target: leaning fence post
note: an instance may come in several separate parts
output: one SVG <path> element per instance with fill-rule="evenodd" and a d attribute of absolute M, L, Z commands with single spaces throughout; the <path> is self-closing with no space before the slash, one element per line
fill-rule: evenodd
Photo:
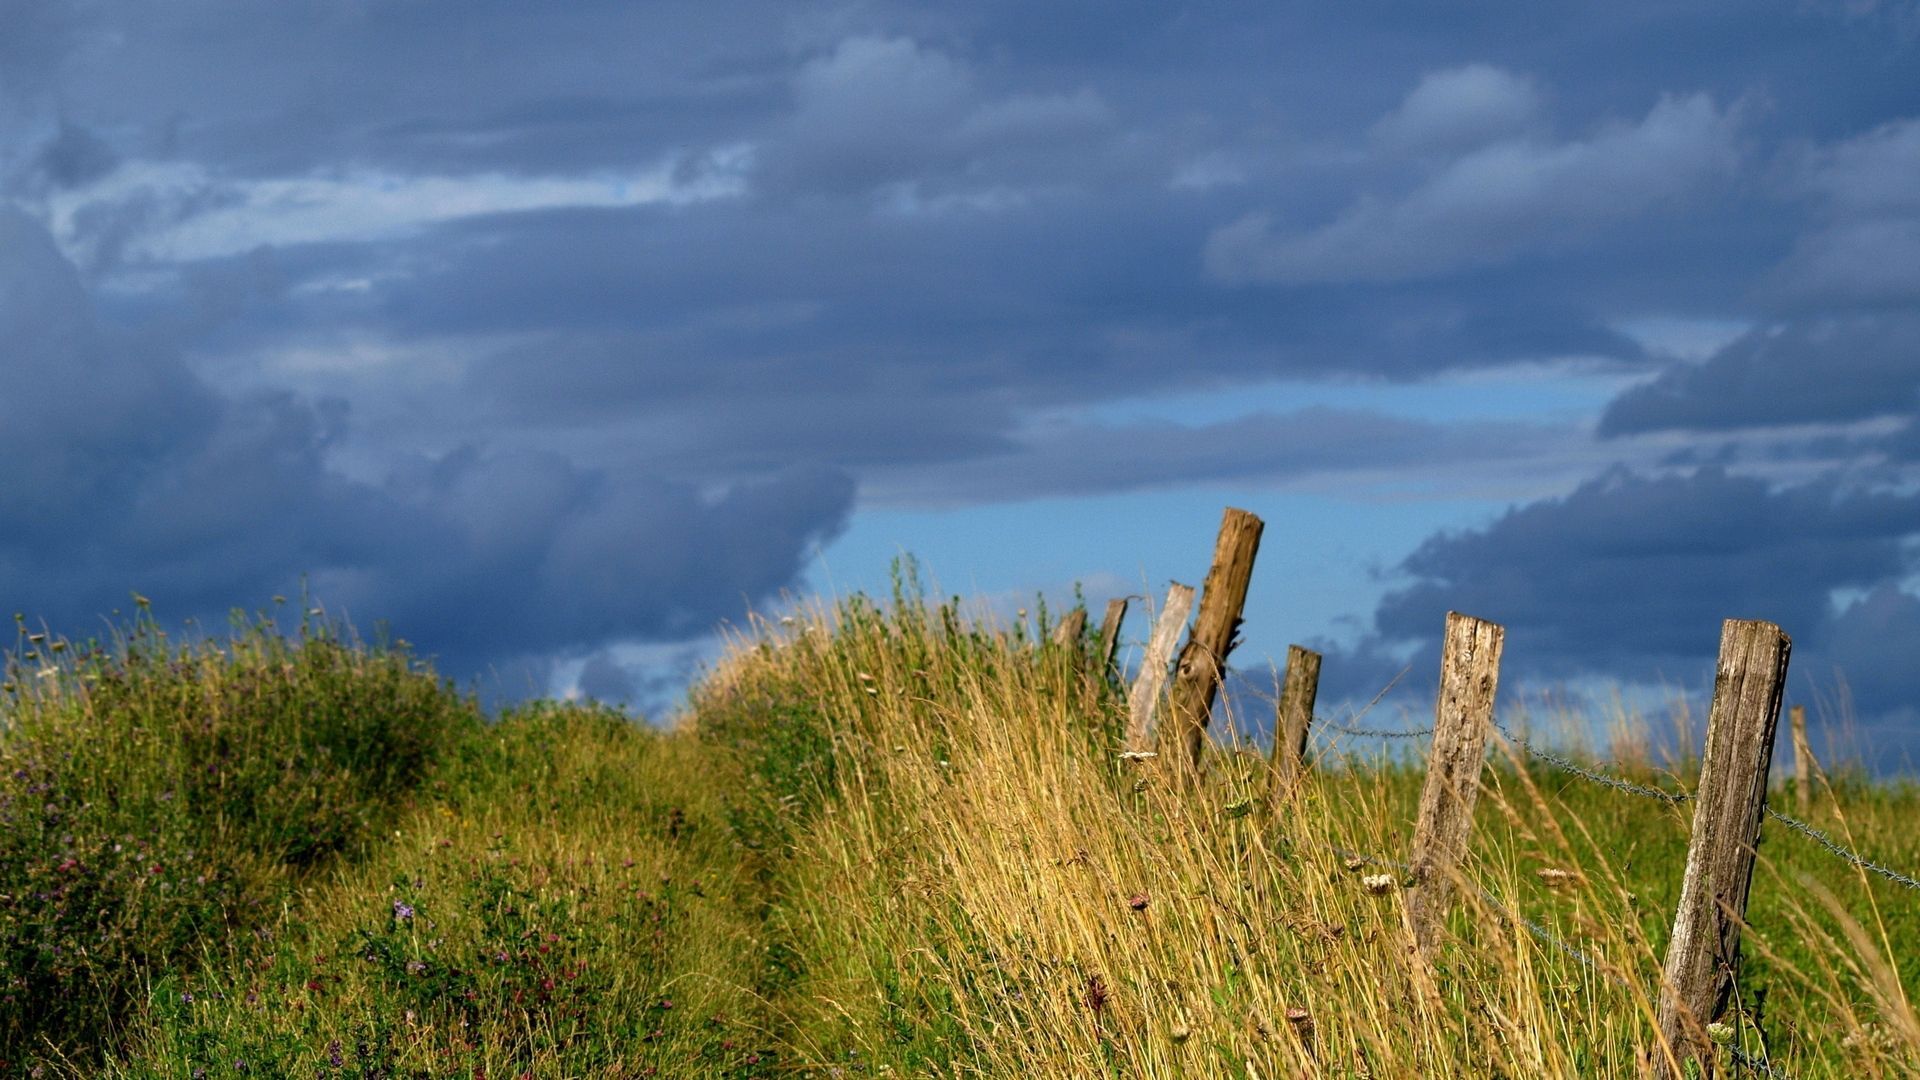
<path fill-rule="evenodd" d="M 1304 756 L 1315 702 L 1322 659 L 1321 654 L 1297 645 L 1290 645 L 1284 679 L 1276 709 L 1273 749 L 1271 754 L 1270 803 L 1292 794 L 1304 769 Z"/>
<path fill-rule="evenodd" d="M 1813 757 L 1806 729 L 1806 710 L 1804 705 L 1793 705 L 1790 710 L 1791 733 L 1795 757 L 1795 785 L 1798 811 L 1802 817 L 1809 816 L 1811 809 Z"/>
<path fill-rule="evenodd" d="M 1727 620 L 1723 625 L 1700 781 L 1696 792 L 1688 856 L 1658 1004 L 1659 1031 L 1673 1055 L 1672 1076 L 1684 1075 L 1687 1060 L 1696 1060 L 1710 1073 L 1713 1069 L 1712 1044 L 1704 1026 L 1718 1018 L 1732 989 L 1755 854 L 1765 803 L 1766 785 L 1791 646 L 1790 638 L 1770 621 Z"/>
<path fill-rule="evenodd" d="M 1077 649 L 1084 634 L 1087 620 L 1087 610 L 1081 606 L 1076 606 L 1066 614 L 1054 629 L 1053 639 L 1057 644 Z"/>
<path fill-rule="evenodd" d="M 1119 643 L 1119 634 L 1128 606 L 1128 599 L 1124 597 L 1110 600 L 1107 605 L 1101 631 L 1097 670 L 1102 678 L 1109 678 L 1114 669 L 1114 662 Z"/>
<path fill-rule="evenodd" d="M 1407 911 L 1417 946 L 1424 952 L 1432 947 L 1449 907 L 1454 869 L 1467 850 L 1485 751 L 1491 727 L 1505 629 L 1497 624 L 1455 612 L 1447 613 L 1431 755 L 1414 832 L 1410 866 L 1414 886 L 1407 895 Z"/>
<path fill-rule="evenodd" d="M 1129 717 L 1126 739 L 1127 749 L 1146 752 L 1154 713 L 1167 678 L 1174 647 L 1191 614 L 1195 595 L 1193 587 L 1172 581 L 1164 604 L 1154 624 L 1140 669 L 1129 691 Z"/>
<path fill-rule="evenodd" d="M 1229 507 L 1224 512 L 1211 567 L 1204 583 L 1199 610 L 1187 642 L 1180 655 L 1169 700 L 1168 714 L 1185 744 L 1185 765 L 1197 770 L 1213 704 L 1224 674 L 1227 655 L 1233 649 L 1263 527 L 1262 519 L 1247 511 Z"/>

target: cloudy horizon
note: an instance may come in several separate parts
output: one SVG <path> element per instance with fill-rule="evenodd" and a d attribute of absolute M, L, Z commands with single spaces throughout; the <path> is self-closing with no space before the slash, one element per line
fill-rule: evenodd
<path fill-rule="evenodd" d="M 1920 115 L 1920 9 L 1909 3 L 1478 5 L 1439 14 L 1364 2 L 1313 13 L 1251 4 L 721 4 L 283 3 L 0 0 L 0 448 L 0 584 L 8 609 L 83 634 L 137 589 L 166 617 L 211 622 L 302 586 L 364 626 L 385 622 L 456 676 L 667 707 L 722 625 L 790 594 L 884 588 L 890 558 L 913 552 L 948 593 L 1093 599 L 1199 581 L 1223 504 L 1267 520 L 1239 665 L 1257 672 L 1295 640 L 1323 649 L 1329 700 L 1364 700 L 1407 664 L 1424 671 L 1449 608 L 1505 623 L 1510 692 L 1709 683 L 1721 618 L 1773 618 L 1794 637 L 1792 699 L 1829 703 L 1844 685 L 1867 747 L 1896 763 L 1920 743 Z"/>

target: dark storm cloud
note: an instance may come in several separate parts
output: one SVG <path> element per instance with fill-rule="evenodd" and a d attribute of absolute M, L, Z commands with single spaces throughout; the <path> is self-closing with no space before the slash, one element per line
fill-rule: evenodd
<path fill-rule="evenodd" d="M 851 504 L 851 480 L 832 469 L 798 469 L 710 492 L 657 476 L 609 477 L 554 454 L 464 450 L 397 469 L 384 484 L 349 479 L 329 467 L 328 454 L 348 420 L 343 403 L 303 401 L 285 392 L 222 396 L 163 348 L 101 327 L 77 273 L 38 224 L 10 210 L 0 213 L 0 363 L 10 390 L 0 401 L 0 450 L 11 464 L 0 486 L 0 571 L 8 605 L 81 633 L 138 588 L 170 615 L 216 619 L 228 608 L 294 589 L 306 575 L 326 601 L 362 620 L 390 619 L 426 649 L 449 656 L 462 676 L 487 660 L 581 648 L 607 639 L 684 637 L 791 583 L 812 546 L 838 530 Z"/>
<path fill-rule="evenodd" d="M 1714 431 L 1778 425 L 1850 421 L 1912 414 L 1920 400 L 1920 312 L 1859 315 L 1802 321 L 1750 331 L 1699 364 L 1674 364 L 1651 381 L 1625 391 L 1607 407 L 1599 428 L 1604 436 L 1667 430 Z"/>
<path fill-rule="evenodd" d="M 1668 680 L 1692 689 L 1711 668 L 1720 622 L 1729 617 L 1777 621 L 1794 639 L 1795 695 L 1834 692 L 1836 670 L 1846 677 L 1862 719 L 1879 722 L 1920 698 L 1920 678 L 1907 658 L 1920 642 L 1919 600 L 1897 586 L 1913 569 L 1911 540 L 1920 532 L 1920 496 L 1842 488 L 1827 480 L 1781 488 L 1711 467 L 1658 478 L 1616 470 L 1583 484 L 1569 495 L 1517 506 L 1485 528 L 1430 537 L 1396 569 L 1412 581 L 1383 599 L 1374 613 L 1372 636 L 1344 659 L 1346 691 L 1363 696 L 1377 690 L 1402 662 L 1394 646 L 1417 645 L 1411 669 L 1424 680 L 1438 665 L 1438 636 L 1446 611 L 1457 610 L 1503 623 L 1508 629 L 1503 679 L 1536 685 L 1601 670 L 1632 681 Z"/>
<path fill-rule="evenodd" d="M 1079 421 L 1095 403 L 1296 380 L 1400 381 L 1567 357 L 1620 372 L 1668 359 L 1620 329 L 1640 317 L 1741 321 L 1762 327 L 1701 364 L 1666 366 L 1607 411 L 1605 433 L 1648 437 L 1671 460 L 1720 452 L 1698 433 L 1911 415 L 1915 243 L 1913 45 L 1883 8 L 1649 2 L 1572 8 L 1496 5 L 1438 15 L 1373 1 L 1327 7 L 993 2 L 931 12 L 882 1 L 834 8 L 689 0 L 534 7 L 504 0 L 0 3 L 0 193 L 55 229 L 65 261 L 33 230 L 9 224 L 6 368 L 27 390 L 0 404 L 0 443 L 22 467 L 0 486 L 6 584 L 46 610 L 93 612 L 137 585 L 198 611 L 255 598 L 309 569 L 328 600 L 467 658 L 521 656 L 519 671 L 598 654 L 613 638 L 685 635 L 793 578 L 807 545 L 838 528 L 855 497 L 998 499 L 1484 461 L 1580 461 L 1581 420 L 1552 431 L 1398 421 L 1365 412 L 1262 414 L 1195 427 Z M 1594 529 L 1711 504 L 1766 520 L 1790 493 L 1703 469 L 1678 496 L 1664 482 L 1617 476 L 1489 530 L 1483 555 L 1584 542 L 1531 521 L 1584 518 Z M 1382 610 L 1381 640 L 1409 640 L 1413 607 L 1479 579 L 1448 560 L 1459 538 L 1437 538 L 1407 565 L 1417 584 Z M 1843 528 L 1789 613 L 1804 617 L 1820 580 L 1873 590 L 1899 571 Z M 1819 436 L 1826 458 L 1902 453 L 1906 443 Z M 1901 604 L 1876 592 L 1857 617 L 1899 624 Z M 28 539 L 58 538 L 73 554 L 58 568 Z M 1517 560 L 1552 581 L 1555 560 Z"/>

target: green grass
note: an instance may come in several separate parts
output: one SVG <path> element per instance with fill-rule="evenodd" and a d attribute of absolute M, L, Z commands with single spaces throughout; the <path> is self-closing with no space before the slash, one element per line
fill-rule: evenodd
<path fill-rule="evenodd" d="M 493 719 L 400 648 L 360 642 L 315 619 L 287 631 L 257 619 L 219 640 L 172 643 L 144 616 L 104 648 L 20 634 L 0 709 L 0 1075 L 513 1077 L 764 1076 L 1631 1076 L 1660 1051 L 1651 1013 L 1687 841 L 1685 807 L 1632 798 L 1497 751 L 1485 777 L 1465 887 L 1431 967 L 1410 956 L 1397 873 L 1377 892 L 1348 852 L 1404 858 L 1421 778 L 1417 760 L 1322 756 L 1295 800 L 1269 806 L 1266 763 L 1247 747 L 1220 746 L 1197 787 L 1160 764 L 1119 760 L 1120 693 L 1044 628 L 1001 628 L 922 601 L 909 581 L 886 607 L 858 598 L 781 625 L 758 625 L 695 690 L 687 718 L 661 731 L 592 705 L 540 702 Z M 1920 896 L 1854 870 L 1772 823 L 1763 834 L 1731 1038 L 1797 1077 L 1904 1076 L 1920 1071 L 1920 1027 L 1908 1002 L 1920 987 Z M 1920 867 L 1920 790 L 1851 780 L 1818 794 L 1813 824 L 1904 871 Z M 1628 779 L 1679 791 L 1697 766 L 1649 763 L 1643 722 L 1616 716 L 1611 748 Z M 1591 966 L 1534 937 L 1515 912 L 1591 957 Z M 1534 729 L 1585 730 L 1584 722 L 1535 718 Z"/>

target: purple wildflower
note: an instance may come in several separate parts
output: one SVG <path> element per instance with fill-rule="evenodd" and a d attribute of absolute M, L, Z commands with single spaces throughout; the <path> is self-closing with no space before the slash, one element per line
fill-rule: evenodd
<path fill-rule="evenodd" d="M 401 921 L 411 920 L 415 914 L 415 909 L 409 904 L 404 901 L 395 900 L 393 904 L 393 913 L 395 918 Z"/>

